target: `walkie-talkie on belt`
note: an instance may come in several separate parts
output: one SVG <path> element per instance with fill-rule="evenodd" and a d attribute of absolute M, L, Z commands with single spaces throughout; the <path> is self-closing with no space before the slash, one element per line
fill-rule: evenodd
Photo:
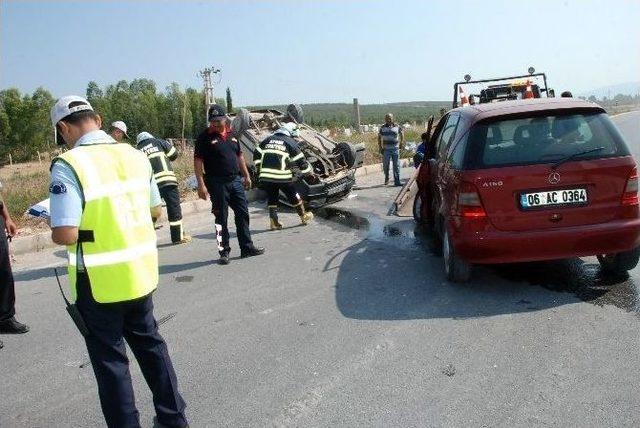
<path fill-rule="evenodd" d="M 82 317 L 82 316 L 75 303 L 73 304 L 69 302 L 64 293 L 62 289 L 57 270 L 55 267 L 54 271 L 59 288 L 62 296 L 66 305 L 66 309 L 70 316 L 72 320 L 80 332 L 84 337 L 89 337 L 90 333 Z"/>

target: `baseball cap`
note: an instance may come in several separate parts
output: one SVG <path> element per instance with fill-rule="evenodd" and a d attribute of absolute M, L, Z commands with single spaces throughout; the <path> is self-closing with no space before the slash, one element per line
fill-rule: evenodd
<path fill-rule="evenodd" d="M 115 128 L 121 130 L 128 139 L 127 128 L 126 124 L 122 121 L 116 121 L 111 124 L 112 129 L 113 128 Z"/>
<path fill-rule="evenodd" d="M 59 99 L 51 109 L 50 113 L 52 124 L 55 126 L 59 121 L 72 114 L 80 111 L 89 110 L 93 111 L 93 108 L 87 100 L 79 96 L 69 95 L 70 96 L 65 96 Z M 68 106 L 73 103 L 81 103 L 72 107 Z"/>
<path fill-rule="evenodd" d="M 136 143 L 139 143 L 144 140 L 154 138 L 153 135 L 148 132 L 142 132 L 138 134 L 136 139 Z"/>
<path fill-rule="evenodd" d="M 223 106 L 217 104 L 213 104 L 209 106 L 208 117 L 208 121 L 210 122 L 214 120 L 219 120 L 222 118 L 226 118 L 226 112 Z"/>

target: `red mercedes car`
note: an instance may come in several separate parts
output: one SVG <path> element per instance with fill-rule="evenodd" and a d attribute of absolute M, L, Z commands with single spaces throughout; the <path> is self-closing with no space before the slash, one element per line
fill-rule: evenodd
<path fill-rule="evenodd" d="M 537 261 L 596 255 L 604 271 L 618 273 L 633 269 L 639 261 L 640 225 L 636 164 L 623 138 L 604 110 L 596 104 L 573 98 L 544 98 L 472 105 L 451 110 L 439 122 L 430 139 L 426 156 L 417 176 L 418 189 L 414 211 L 431 232 L 435 246 L 443 255 L 447 279 L 461 283 L 469 279 L 472 265 Z"/>

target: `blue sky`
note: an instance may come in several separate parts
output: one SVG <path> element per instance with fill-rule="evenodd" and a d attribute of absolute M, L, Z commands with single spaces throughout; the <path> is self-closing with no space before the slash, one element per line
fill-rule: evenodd
<path fill-rule="evenodd" d="M 216 95 L 220 95 L 230 85 L 236 105 L 300 102 L 349 102 L 356 96 L 363 103 L 451 99 L 452 84 L 468 72 L 476 79 L 524 72 L 531 65 L 548 74 L 550 85 L 559 91 L 570 89 L 577 93 L 612 84 L 640 80 L 640 0 L 612 1 L 470 1 L 244 1 L 119 1 L 33 2 L 2 0 L 0 7 L 0 88 L 14 87 L 29 92 L 42 85 L 56 96 L 72 93 L 84 94 L 88 81 L 95 80 L 102 86 L 121 79 L 152 78 L 161 89 L 173 81 L 183 86 L 202 87 L 196 71 L 210 64 L 222 68 Z"/>

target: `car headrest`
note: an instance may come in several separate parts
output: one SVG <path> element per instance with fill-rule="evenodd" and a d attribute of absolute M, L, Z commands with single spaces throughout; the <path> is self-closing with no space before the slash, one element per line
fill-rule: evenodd
<path fill-rule="evenodd" d="M 488 127 L 487 132 L 487 136 L 486 140 L 488 144 L 498 144 L 502 142 L 503 140 L 502 133 L 500 127 L 496 125 L 492 125 Z"/>
<path fill-rule="evenodd" d="M 570 132 L 578 130 L 579 126 L 579 122 L 576 118 L 569 116 L 561 116 L 555 118 L 552 125 L 552 136 L 555 138 L 561 138 Z"/>
<path fill-rule="evenodd" d="M 515 129 L 514 133 L 513 140 L 516 145 L 519 145 L 527 142 L 527 140 L 530 140 L 531 136 L 530 130 L 528 125 L 520 125 Z"/>

